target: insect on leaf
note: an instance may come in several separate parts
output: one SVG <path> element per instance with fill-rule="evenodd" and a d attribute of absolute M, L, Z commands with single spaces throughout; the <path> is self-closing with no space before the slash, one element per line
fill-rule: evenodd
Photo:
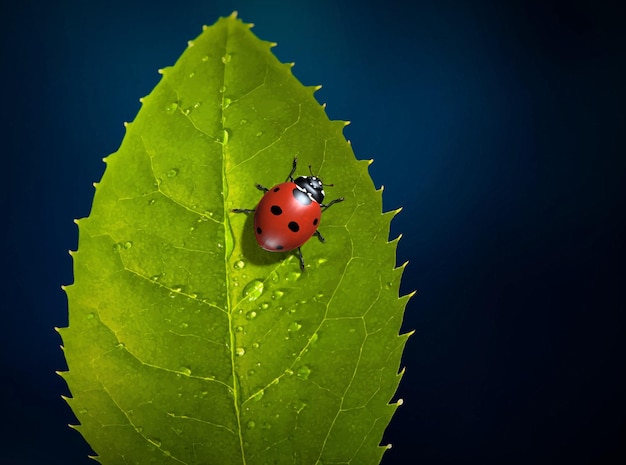
<path fill-rule="evenodd" d="M 395 212 L 382 214 L 382 190 L 375 190 L 367 171 L 368 161 L 357 161 L 342 133 L 344 121 L 330 121 L 313 95 L 317 87 L 303 87 L 291 74 L 291 65 L 281 64 L 271 52 L 272 43 L 261 41 L 234 14 L 207 28 L 188 47 L 174 66 L 161 70 L 162 79 L 150 94 L 142 99 L 142 109 L 129 125 L 119 151 L 106 158 L 106 170 L 96 189 L 90 216 L 79 221 L 79 248 L 74 254 L 74 283 L 66 288 L 69 304 L 69 327 L 60 330 L 69 371 L 63 373 L 73 397 L 67 399 L 81 424 L 76 427 L 95 451 L 101 464 L 205 464 L 228 465 L 378 463 L 385 449 L 380 442 L 397 404 L 388 404 L 398 386 L 400 357 L 408 335 L 398 336 L 407 297 L 397 297 L 403 267 L 395 268 L 396 241 L 388 242 L 389 224 Z M 251 215 L 232 213 L 233 208 L 254 208 L 262 196 L 255 183 L 270 186 L 284 182 L 296 155 L 300 173 L 307 176 L 309 163 L 316 175 L 335 184 L 325 190 L 329 199 L 343 196 L 346 200 L 323 212 L 319 228 L 327 243 L 312 239 L 301 247 L 307 265 L 302 273 L 295 252 L 269 253 L 256 245 Z"/>

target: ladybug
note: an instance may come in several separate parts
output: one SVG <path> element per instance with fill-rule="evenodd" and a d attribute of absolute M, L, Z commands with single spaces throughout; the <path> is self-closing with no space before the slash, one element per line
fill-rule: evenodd
<path fill-rule="evenodd" d="M 269 189 L 259 184 L 255 186 L 265 193 L 255 209 L 231 209 L 236 213 L 255 213 L 254 220 L 254 228 L 256 240 L 260 247 L 271 252 L 285 252 L 297 249 L 301 270 L 304 270 L 304 261 L 300 247 L 314 235 L 322 242 L 326 242 L 318 230 L 322 211 L 334 204 L 343 201 L 343 197 L 335 199 L 327 204 L 322 203 L 325 195 L 323 181 L 315 175 L 293 178 L 297 165 L 297 156 L 293 161 L 293 166 L 285 182 L 277 185 Z"/>

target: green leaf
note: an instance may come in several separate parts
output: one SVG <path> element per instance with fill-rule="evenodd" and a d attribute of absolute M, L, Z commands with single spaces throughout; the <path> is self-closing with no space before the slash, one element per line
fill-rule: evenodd
<path fill-rule="evenodd" d="M 395 268 L 396 241 L 388 242 L 390 220 L 396 212 L 382 213 L 382 189 L 376 191 L 367 172 L 368 161 L 357 161 L 342 133 L 344 121 L 330 121 L 313 96 L 316 87 L 303 87 L 291 74 L 291 65 L 281 64 L 269 50 L 274 44 L 260 40 L 234 14 L 203 30 L 173 67 L 162 70 L 162 80 L 146 98 L 134 122 L 129 125 L 120 149 L 106 160 L 106 172 L 96 188 L 91 214 L 79 224 L 79 246 L 74 255 L 74 284 L 67 287 L 70 326 L 61 330 L 69 371 L 63 373 L 73 397 L 67 399 L 81 424 L 77 427 L 105 464 L 367 464 L 378 464 L 385 448 L 378 444 L 397 404 L 388 404 L 398 386 L 400 357 L 408 335 L 398 336 L 407 296 L 397 297 L 403 267 Z M 323 214 L 320 229 L 327 243 L 312 239 L 302 247 L 307 267 L 302 273 L 295 253 L 270 253 L 256 246 L 251 215 L 231 213 L 232 208 L 254 208 L 262 195 L 254 183 L 270 186 L 284 181 L 297 155 L 301 171 L 308 167 L 335 186 L 327 188 L 327 198 L 346 197 Z"/>

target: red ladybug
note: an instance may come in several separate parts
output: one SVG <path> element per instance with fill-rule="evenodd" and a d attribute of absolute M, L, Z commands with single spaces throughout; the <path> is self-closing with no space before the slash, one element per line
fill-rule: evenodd
<path fill-rule="evenodd" d="M 246 213 L 255 212 L 254 225 L 256 240 L 260 247 L 271 252 L 284 252 L 297 249 L 300 262 L 300 268 L 304 271 L 304 262 L 300 247 L 315 234 L 321 242 L 325 241 L 318 229 L 322 211 L 334 204 L 343 201 L 343 197 L 334 200 L 327 204 L 322 203 L 325 195 L 322 180 L 315 176 L 303 176 L 293 179 L 297 164 L 297 158 L 294 158 L 292 169 L 285 182 L 268 189 L 260 184 L 256 184 L 257 188 L 265 193 L 255 209 L 232 209 L 236 213 Z"/>

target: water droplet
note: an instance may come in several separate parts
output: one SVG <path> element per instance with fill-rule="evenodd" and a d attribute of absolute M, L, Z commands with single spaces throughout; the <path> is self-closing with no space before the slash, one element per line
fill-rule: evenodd
<path fill-rule="evenodd" d="M 94 313 L 88 313 L 87 315 L 87 319 L 89 320 L 94 319 L 95 315 Z"/>
<path fill-rule="evenodd" d="M 178 103 L 176 102 L 170 103 L 172 104 L 167 105 L 165 109 L 166 113 L 170 115 L 175 113 L 178 108 Z"/>
<path fill-rule="evenodd" d="M 197 109 L 201 106 L 201 102 L 197 102 L 193 105 L 193 109 Z"/>
<path fill-rule="evenodd" d="M 83 408 L 79 410 L 79 413 L 81 414 L 85 414 L 89 411 L 85 408 Z"/>
<path fill-rule="evenodd" d="M 277 300 L 278 300 L 283 297 L 284 293 L 283 291 L 279 290 L 274 290 L 272 294 L 272 299 Z"/>
<path fill-rule="evenodd" d="M 202 57 L 202 61 L 205 62 L 209 60 L 209 57 L 206 55 Z"/>
<path fill-rule="evenodd" d="M 263 398 L 264 394 L 264 390 L 261 390 L 252 396 L 252 398 L 253 400 L 258 402 L 259 401 Z"/>
<path fill-rule="evenodd" d="M 224 56 L 222 56 L 222 62 L 225 64 L 230 62 L 232 58 L 232 55 L 229 53 Z"/>
<path fill-rule="evenodd" d="M 151 199 L 148 201 L 148 205 L 150 206 L 153 205 L 156 201 L 155 199 Z"/>
<path fill-rule="evenodd" d="M 189 325 L 187 324 L 189 323 L 184 322 L 180 324 L 180 328 L 183 329 L 187 329 Z"/>
<path fill-rule="evenodd" d="M 262 294 L 264 290 L 264 283 L 259 280 L 253 280 L 244 287 L 243 293 L 243 297 L 247 298 L 248 301 L 254 301 L 259 298 Z"/>
<path fill-rule="evenodd" d="M 232 102 L 233 101 L 229 98 L 225 98 L 227 97 L 223 98 L 222 107 L 224 109 L 228 108 Z"/>
<path fill-rule="evenodd" d="M 262 131 L 259 131 L 256 133 L 256 137 L 260 137 L 263 133 Z"/>
<path fill-rule="evenodd" d="M 241 347 L 237 347 L 235 351 L 236 356 L 241 356 L 245 355 L 245 348 Z"/>
<path fill-rule="evenodd" d="M 288 273 L 286 276 L 286 280 L 291 281 L 297 281 L 301 275 L 301 274 L 302 273 L 293 271 L 293 272 Z"/>
<path fill-rule="evenodd" d="M 254 342 L 252 345 L 252 347 L 256 349 L 260 347 L 260 344 L 258 342 Z"/>
<path fill-rule="evenodd" d="M 161 443 L 160 439 L 156 438 L 148 438 L 149 441 L 158 447 L 162 446 L 161 445 Z"/>
<path fill-rule="evenodd" d="M 176 168 L 171 168 L 166 174 L 168 178 L 172 178 L 177 176 L 179 172 L 180 171 Z"/>
<path fill-rule="evenodd" d="M 308 379 L 309 376 L 311 372 L 311 369 L 305 365 L 301 365 L 296 372 L 296 376 L 297 376 L 302 379 Z"/>
<path fill-rule="evenodd" d="M 122 245 L 121 243 L 117 243 L 113 245 L 113 250 L 114 252 L 118 252 L 122 249 Z"/>
<path fill-rule="evenodd" d="M 227 145 L 229 141 L 231 134 L 230 130 L 225 128 L 223 131 L 222 137 L 222 141 L 220 142 L 224 145 Z"/>
<path fill-rule="evenodd" d="M 132 247 L 133 243 L 130 241 L 128 241 L 124 243 L 123 248 L 126 249 L 130 249 Z"/>
<path fill-rule="evenodd" d="M 189 78 L 193 78 L 195 76 L 195 72 L 192 72 L 189 74 Z"/>
<path fill-rule="evenodd" d="M 191 369 L 187 367 L 183 366 L 179 368 L 179 371 L 184 374 L 188 376 L 192 375 L 191 374 Z"/>
<path fill-rule="evenodd" d="M 235 330 L 237 331 L 235 332 L 243 332 L 244 329 L 243 326 L 237 326 Z"/>
<path fill-rule="evenodd" d="M 285 369 L 284 373 L 291 376 L 292 375 L 294 374 L 293 370 L 289 369 Z"/>
<path fill-rule="evenodd" d="M 250 311 L 246 314 L 246 318 L 249 320 L 253 320 L 252 319 L 256 318 L 257 314 L 256 311 Z"/>
<path fill-rule="evenodd" d="M 253 376 L 255 374 L 255 370 L 251 369 L 247 372 L 248 376 Z"/>
<path fill-rule="evenodd" d="M 295 332 L 299 331 L 302 327 L 303 326 L 299 323 L 295 321 L 291 323 L 288 329 L 288 331 Z"/>
<path fill-rule="evenodd" d="M 222 86 L 219 90 L 220 93 L 224 93 L 226 90 L 226 86 Z"/>
<path fill-rule="evenodd" d="M 280 278 L 277 272 L 276 271 L 272 271 L 269 276 L 269 280 L 270 279 L 272 283 L 276 283 L 278 282 Z"/>
<path fill-rule="evenodd" d="M 123 349 L 125 348 L 125 344 L 122 342 L 120 342 L 116 344 L 115 347 L 119 349 Z"/>
<path fill-rule="evenodd" d="M 247 122 L 247 120 L 246 119 L 242 119 L 241 122 L 241 124 L 246 124 Z"/>
<path fill-rule="evenodd" d="M 267 303 L 262 303 L 260 307 L 262 308 L 260 309 L 267 310 L 269 308 L 269 304 Z"/>
<path fill-rule="evenodd" d="M 235 262 L 233 266 L 235 270 L 243 269 L 245 266 L 245 262 L 242 260 L 238 260 L 240 261 Z"/>
<path fill-rule="evenodd" d="M 256 425 L 254 421 L 252 420 L 251 420 L 247 422 L 247 428 L 250 429 L 254 428 Z"/>
<path fill-rule="evenodd" d="M 310 345 L 313 345 L 316 341 L 317 343 L 318 337 L 319 339 L 318 333 L 315 333 L 311 335 L 310 340 Z"/>
<path fill-rule="evenodd" d="M 317 260 L 317 264 L 320 265 L 324 263 L 329 259 L 325 258 L 320 258 L 318 259 Z"/>
<path fill-rule="evenodd" d="M 270 424 L 266 422 L 262 425 L 262 429 L 267 430 L 271 429 L 271 424 Z"/>

